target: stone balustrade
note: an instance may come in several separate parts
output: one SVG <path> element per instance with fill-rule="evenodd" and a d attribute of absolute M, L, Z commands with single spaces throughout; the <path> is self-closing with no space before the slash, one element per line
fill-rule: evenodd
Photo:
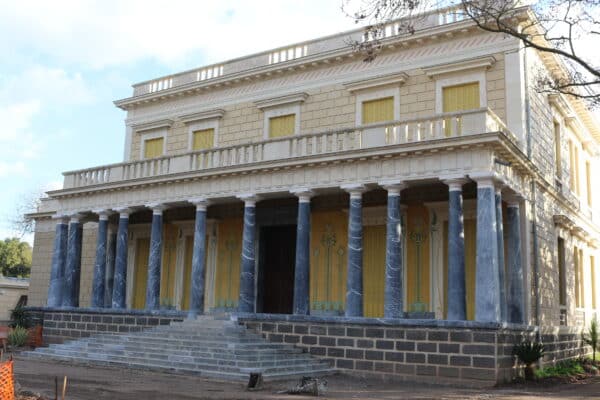
<path fill-rule="evenodd" d="M 64 173 L 64 188 L 68 189 L 162 176 L 172 174 L 214 170 L 226 167 L 243 167 L 271 161 L 307 158 L 315 158 L 359 150 L 378 149 L 430 141 L 437 141 L 489 132 L 500 132 L 517 144 L 517 139 L 491 110 L 484 108 L 462 112 L 439 114 L 432 117 L 363 126 L 357 128 L 296 135 L 244 144 L 183 153 L 156 158 L 102 166 Z"/>
<path fill-rule="evenodd" d="M 139 83 L 133 86 L 133 97 L 141 96 L 188 85 L 198 82 L 220 78 L 233 78 L 239 73 L 294 61 L 311 56 L 318 56 L 349 48 L 349 43 L 375 39 L 383 40 L 401 36 L 405 33 L 399 29 L 402 23 L 402 19 L 387 23 L 382 32 L 381 37 L 373 38 L 365 38 L 363 28 L 318 39 L 304 42 L 251 55 L 226 62 L 186 71 Z M 417 16 L 410 16 L 411 22 L 417 31 L 461 21 L 464 19 L 459 7 L 454 6 L 424 13 Z"/>

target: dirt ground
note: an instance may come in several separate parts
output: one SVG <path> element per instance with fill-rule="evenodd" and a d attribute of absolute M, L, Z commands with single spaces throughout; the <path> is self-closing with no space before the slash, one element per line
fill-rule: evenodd
<path fill-rule="evenodd" d="M 54 378 L 58 376 L 61 383 L 64 376 L 68 376 L 67 400 L 92 400 L 187 399 L 310 399 L 315 397 L 277 394 L 278 391 L 292 387 L 296 381 L 268 383 L 260 391 L 248 392 L 243 384 L 210 380 L 194 376 L 169 374 L 135 370 L 125 370 L 114 368 L 77 366 L 60 363 L 24 360 L 17 357 L 14 364 L 16 380 L 21 389 L 38 393 L 54 399 Z M 328 389 L 324 399 L 476 399 L 480 400 L 495 399 L 527 400 L 540 399 L 600 399 L 600 377 L 589 379 L 579 383 L 555 385 L 549 387 L 512 385 L 504 387 L 484 389 L 470 389 L 421 384 L 382 382 L 375 379 L 364 379 L 341 374 L 327 377 Z"/>

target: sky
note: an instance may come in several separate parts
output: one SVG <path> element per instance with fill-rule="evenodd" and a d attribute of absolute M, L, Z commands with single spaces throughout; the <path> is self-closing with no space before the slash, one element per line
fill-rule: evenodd
<path fill-rule="evenodd" d="M 122 161 L 125 129 L 124 124 L 125 112 L 114 106 L 113 101 L 131 96 L 133 83 L 249 54 L 354 28 L 354 21 L 341 11 L 341 0 L 220 0 L 158 1 L 148 0 L 54 1 L 0 0 L 0 154 L 0 239 L 17 235 L 10 221 L 26 201 L 41 192 L 62 188 L 62 172 Z M 33 236 L 27 235 L 23 239 L 31 241 Z"/>

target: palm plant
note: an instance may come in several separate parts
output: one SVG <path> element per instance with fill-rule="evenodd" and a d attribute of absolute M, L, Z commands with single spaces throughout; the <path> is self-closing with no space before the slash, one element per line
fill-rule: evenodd
<path fill-rule="evenodd" d="M 593 353 L 593 362 L 595 362 L 595 356 L 598 346 L 599 336 L 598 327 L 598 323 L 596 319 L 591 321 L 587 334 L 583 333 L 582 338 L 585 344 L 589 345 L 592 349 Z"/>
<path fill-rule="evenodd" d="M 543 344 L 537 342 L 533 342 L 526 340 L 516 345 L 513 349 L 513 353 L 519 360 L 519 361 L 525 365 L 525 378 L 529 380 L 534 379 L 535 367 L 535 363 L 544 356 L 545 352 L 545 348 Z"/>

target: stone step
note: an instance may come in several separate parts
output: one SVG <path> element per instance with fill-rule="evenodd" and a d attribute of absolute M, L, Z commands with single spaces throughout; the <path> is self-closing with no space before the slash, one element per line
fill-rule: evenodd
<path fill-rule="evenodd" d="M 257 339 L 245 341 L 225 340 L 200 340 L 178 339 L 174 337 L 157 338 L 139 337 L 131 335 L 124 336 L 112 335 L 105 336 L 99 336 L 93 339 L 97 343 L 123 343 L 127 342 L 154 346 L 178 348 L 195 347 L 204 347 L 217 349 L 230 348 L 250 348 L 254 349 L 267 348 L 282 348 L 290 345 L 281 343 L 271 343 Z"/>

